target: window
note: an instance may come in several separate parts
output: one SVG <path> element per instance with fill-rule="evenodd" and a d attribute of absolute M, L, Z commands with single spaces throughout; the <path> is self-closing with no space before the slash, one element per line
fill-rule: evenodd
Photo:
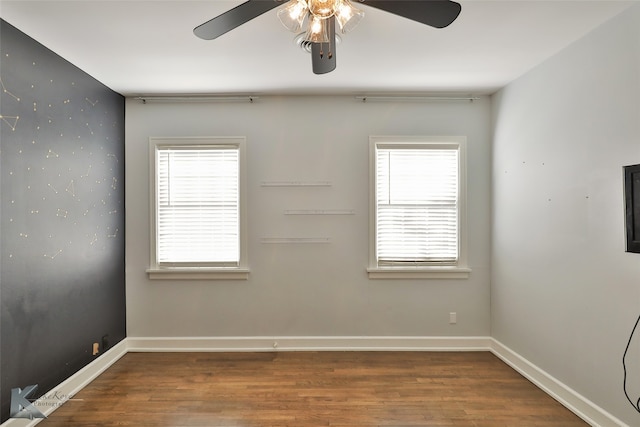
<path fill-rule="evenodd" d="M 465 215 L 465 137 L 383 137 L 371 137 L 371 195 L 370 266 L 368 270 L 370 278 L 467 278 L 470 271 L 466 266 Z"/>
<path fill-rule="evenodd" d="M 151 265 L 148 271 L 150 279 L 246 279 L 248 275 L 246 260 L 243 192 L 243 160 L 245 139 L 240 137 L 221 138 L 150 138 L 152 192 Z"/>

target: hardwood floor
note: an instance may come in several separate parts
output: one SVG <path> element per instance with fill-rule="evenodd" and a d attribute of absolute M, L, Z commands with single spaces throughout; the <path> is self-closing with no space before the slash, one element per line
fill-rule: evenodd
<path fill-rule="evenodd" d="M 273 426 L 310 427 L 324 426 L 349 427 L 387 426 L 510 427 L 546 426 L 561 427 L 588 425 L 489 352 L 278 352 L 274 353 L 128 353 L 89 385 L 42 422 L 38 427 L 109 426 L 216 426 L 269 427 Z"/>

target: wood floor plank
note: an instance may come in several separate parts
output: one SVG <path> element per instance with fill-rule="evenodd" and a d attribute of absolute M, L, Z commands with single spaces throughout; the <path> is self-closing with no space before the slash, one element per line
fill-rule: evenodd
<path fill-rule="evenodd" d="M 368 427 L 379 426 L 482 427 L 583 427 L 587 424 L 490 353 L 481 352 L 275 352 L 271 353 L 128 353 L 39 425 L 45 427 L 148 426 L 191 427 L 239 426 L 246 427 Z"/>

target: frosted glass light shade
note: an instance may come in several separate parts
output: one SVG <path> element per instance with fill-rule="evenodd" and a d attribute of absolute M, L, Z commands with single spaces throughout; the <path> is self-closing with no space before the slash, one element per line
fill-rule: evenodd
<path fill-rule="evenodd" d="M 343 34 L 347 33 L 357 26 L 364 16 L 364 12 L 354 7 L 349 0 L 339 0 L 338 8 L 335 14 L 336 19 Z"/>
<path fill-rule="evenodd" d="M 313 16 L 309 23 L 309 24 L 305 38 L 305 41 L 316 43 L 328 43 L 329 39 L 327 31 L 326 19 L 323 19 L 316 16 Z"/>
<path fill-rule="evenodd" d="M 292 32 L 296 32 L 300 30 L 307 13 L 307 4 L 305 0 L 292 0 L 287 3 L 287 5 L 278 11 L 277 15 L 283 25 Z"/>

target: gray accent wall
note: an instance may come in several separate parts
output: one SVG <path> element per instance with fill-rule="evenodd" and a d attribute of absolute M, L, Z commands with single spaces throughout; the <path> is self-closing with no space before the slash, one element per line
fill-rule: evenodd
<path fill-rule="evenodd" d="M 492 280 L 492 336 L 499 341 L 630 426 L 640 425 L 640 415 L 627 400 L 623 390 L 624 374 L 622 360 L 631 332 L 640 313 L 640 254 L 625 253 L 625 213 L 623 191 L 623 166 L 640 162 L 640 5 L 635 5 L 509 85 L 494 96 Z M 640 396 L 640 338 L 632 342 L 627 365 L 629 385 L 635 400 Z"/>
<path fill-rule="evenodd" d="M 0 172 L 1 194 L 0 226 L 1 248 L 0 273 L 0 396 L 2 421 L 8 419 L 11 389 L 37 384 L 39 394 L 45 393 L 97 357 L 92 355 L 92 344 L 98 341 L 101 353 L 125 337 L 124 238 L 124 98 L 4 21 L 0 21 L 0 120 L 1 156 Z"/>

